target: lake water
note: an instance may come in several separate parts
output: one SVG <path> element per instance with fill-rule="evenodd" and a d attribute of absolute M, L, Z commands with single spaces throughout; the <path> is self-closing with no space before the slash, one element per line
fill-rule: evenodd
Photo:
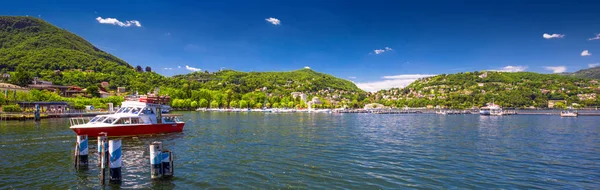
<path fill-rule="evenodd" d="M 205 188 L 268 189 L 293 188 L 319 189 L 330 188 L 366 189 L 431 188 L 458 188 L 481 189 L 499 188 L 516 189 L 600 189 L 600 117 L 562 118 L 558 116 L 514 116 L 494 117 L 474 115 L 426 115 L 322 114 L 294 113 L 290 114 L 182 112 L 186 125 L 183 133 L 150 136 L 135 138 L 123 138 L 123 182 L 120 187 L 130 188 L 192 189 Z M 75 135 L 68 127 L 68 119 L 50 119 L 39 122 L 0 121 L 0 189 L 50 189 L 101 188 L 98 177 L 96 141 L 90 140 L 90 170 L 76 172 L 72 165 Z M 165 148 L 173 151 L 175 155 L 175 177 L 169 180 L 151 181 L 150 176 L 148 146 L 151 141 L 162 141 Z"/>

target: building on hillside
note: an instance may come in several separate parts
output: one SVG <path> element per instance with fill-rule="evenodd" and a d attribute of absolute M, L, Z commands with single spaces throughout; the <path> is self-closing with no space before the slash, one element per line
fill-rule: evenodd
<path fill-rule="evenodd" d="M 7 81 L 8 80 L 10 79 L 11 75 L 8 73 L 3 73 L 2 76 L 3 80 Z"/>
<path fill-rule="evenodd" d="M 58 94 L 61 96 L 66 96 L 66 92 L 72 87 L 70 86 L 66 86 L 47 84 L 33 84 L 27 86 L 31 89 L 45 90 L 57 93 Z"/>
<path fill-rule="evenodd" d="M 108 89 L 109 85 L 109 83 L 105 81 L 103 82 L 100 83 L 100 84 L 102 88 Z"/>
<path fill-rule="evenodd" d="M 488 77 L 488 76 L 487 72 L 482 73 L 484 74 L 479 75 L 479 78 L 484 78 Z"/>
<path fill-rule="evenodd" d="M 5 91 L 16 91 L 14 90 L 21 92 L 28 92 L 29 90 L 30 89 L 19 86 L 11 84 L 5 83 L 0 83 L 0 92 L 1 90 L 4 94 Z"/>
<path fill-rule="evenodd" d="M 117 94 L 127 93 L 126 92 L 126 88 L 124 87 L 117 87 Z"/>
<path fill-rule="evenodd" d="M 46 81 L 42 80 L 37 77 L 34 77 L 33 81 L 32 82 L 33 85 L 52 85 L 52 82 L 48 81 Z"/>
<path fill-rule="evenodd" d="M 100 98 L 106 98 L 110 96 L 110 93 L 109 93 L 105 91 L 99 91 L 100 95 Z"/>

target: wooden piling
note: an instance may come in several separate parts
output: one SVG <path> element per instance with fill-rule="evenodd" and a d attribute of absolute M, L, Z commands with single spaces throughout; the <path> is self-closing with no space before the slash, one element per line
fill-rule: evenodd
<path fill-rule="evenodd" d="M 100 133 L 98 137 L 96 138 L 98 139 L 97 143 L 98 149 L 98 167 L 100 167 L 100 165 L 102 162 L 102 155 L 104 155 L 105 159 L 108 159 L 108 148 L 107 149 L 103 149 L 102 143 L 104 142 L 105 145 L 103 146 L 108 147 L 109 147 L 107 143 L 108 143 L 107 133 Z M 102 152 L 105 152 L 105 154 L 102 154 Z"/>

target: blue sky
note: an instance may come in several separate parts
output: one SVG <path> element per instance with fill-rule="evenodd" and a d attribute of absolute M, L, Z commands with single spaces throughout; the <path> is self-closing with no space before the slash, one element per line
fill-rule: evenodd
<path fill-rule="evenodd" d="M 190 72 L 195 69 L 214 71 L 224 68 L 245 71 L 286 71 L 300 69 L 307 66 L 315 70 L 353 81 L 360 87 L 368 91 L 405 85 L 416 78 L 433 74 L 450 73 L 481 70 L 530 71 L 543 73 L 562 72 L 573 72 L 600 62 L 600 40 L 592 40 L 600 30 L 599 1 L 558 1 L 554 0 L 524 1 L 511 0 L 499 1 L 345 1 L 334 0 L 314 1 L 162 1 L 103 1 L 99 2 L 31 0 L 3 2 L 0 11 L 1 15 L 26 15 L 39 17 L 83 37 L 98 47 L 125 60 L 132 65 L 151 66 L 155 72 L 168 76 Z M 583 50 L 588 50 L 589 56 L 582 56 Z"/>

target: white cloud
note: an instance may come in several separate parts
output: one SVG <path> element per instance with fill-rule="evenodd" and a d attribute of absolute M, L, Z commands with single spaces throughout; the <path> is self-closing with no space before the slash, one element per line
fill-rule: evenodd
<path fill-rule="evenodd" d="M 392 51 L 394 49 L 387 47 L 383 48 L 385 49 L 377 49 L 373 50 L 375 54 L 381 54 L 388 51 Z"/>
<path fill-rule="evenodd" d="M 185 67 L 185 68 L 190 71 L 194 72 L 201 71 L 201 69 L 188 66 L 187 64 Z"/>
<path fill-rule="evenodd" d="M 599 33 L 597 34 L 595 35 L 597 36 L 587 39 L 590 40 L 600 40 L 600 33 Z"/>
<path fill-rule="evenodd" d="M 352 79 L 356 79 L 356 77 L 354 76 L 350 76 L 347 78 Z"/>
<path fill-rule="evenodd" d="M 162 69 L 168 70 L 172 70 L 174 68 L 164 68 Z"/>
<path fill-rule="evenodd" d="M 368 92 L 373 92 L 378 91 L 384 89 L 397 88 L 401 88 L 406 86 L 418 79 L 426 77 L 434 76 L 436 75 L 428 74 L 407 74 L 409 75 L 405 75 L 385 76 L 381 78 L 385 80 L 375 81 L 369 82 L 355 83 L 358 87 Z"/>
<path fill-rule="evenodd" d="M 508 65 L 510 66 L 506 66 L 500 69 L 494 70 L 490 70 L 490 71 L 507 72 L 520 72 L 524 71 L 529 67 L 525 66 L 514 66 Z"/>
<path fill-rule="evenodd" d="M 280 25 L 281 23 L 281 21 L 280 20 L 276 18 L 271 17 L 264 20 L 266 20 L 266 21 L 274 25 Z"/>
<path fill-rule="evenodd" d="M 590 68 L 600 66 L 600 63 L 591 63 L 593 64 L 588 64 L 588 68 L 589 66 Z"/>
<path fill-rule="evenodd" d="M 581 54 L 581 56 L 591 56 L 592 54 L 588 52 L 590 51 L 586 50 L 583 50 Z"/>
<path fill-rule="evenodd" d="M 171 36 L 171 34 L 172 33 L 169 32 L 165 33 L 165 36 Z"/>
<path fill-rule="evenodd" d="M 548 66 L 544 67 L 546 70 L 550 70 L 554 73 L 562 73 L 566 71 L 567 69 L 567 67 L 565 66 Z"/>
<path fill-rule="evenodd" d="M 177 66 L 177 68 L 181 69 L 181 66 Z"/>
<path fill-rule="evenodd" d="M 133 20 L 122 22 L 115 18 L 107 18 L 97 17 L 96 19 L 99 23 L 104 24 L 108 24 L 117 25 L 123 27 L 128 27 L 132 26 L 141 27 L 141 23 L 139 21 L 135 20 Z"/>
<path fill-rule="evenodd" d="M 543 36 L 543 38 L 547 39 L 558 38 L 562 38 L 566 35 L 562 34 L 552 34 L 544 33 Z"/>
<path fill-rule="evenodd" d="M 305 66 L 304 69 L 311 69 L 309 66 Z"/>

